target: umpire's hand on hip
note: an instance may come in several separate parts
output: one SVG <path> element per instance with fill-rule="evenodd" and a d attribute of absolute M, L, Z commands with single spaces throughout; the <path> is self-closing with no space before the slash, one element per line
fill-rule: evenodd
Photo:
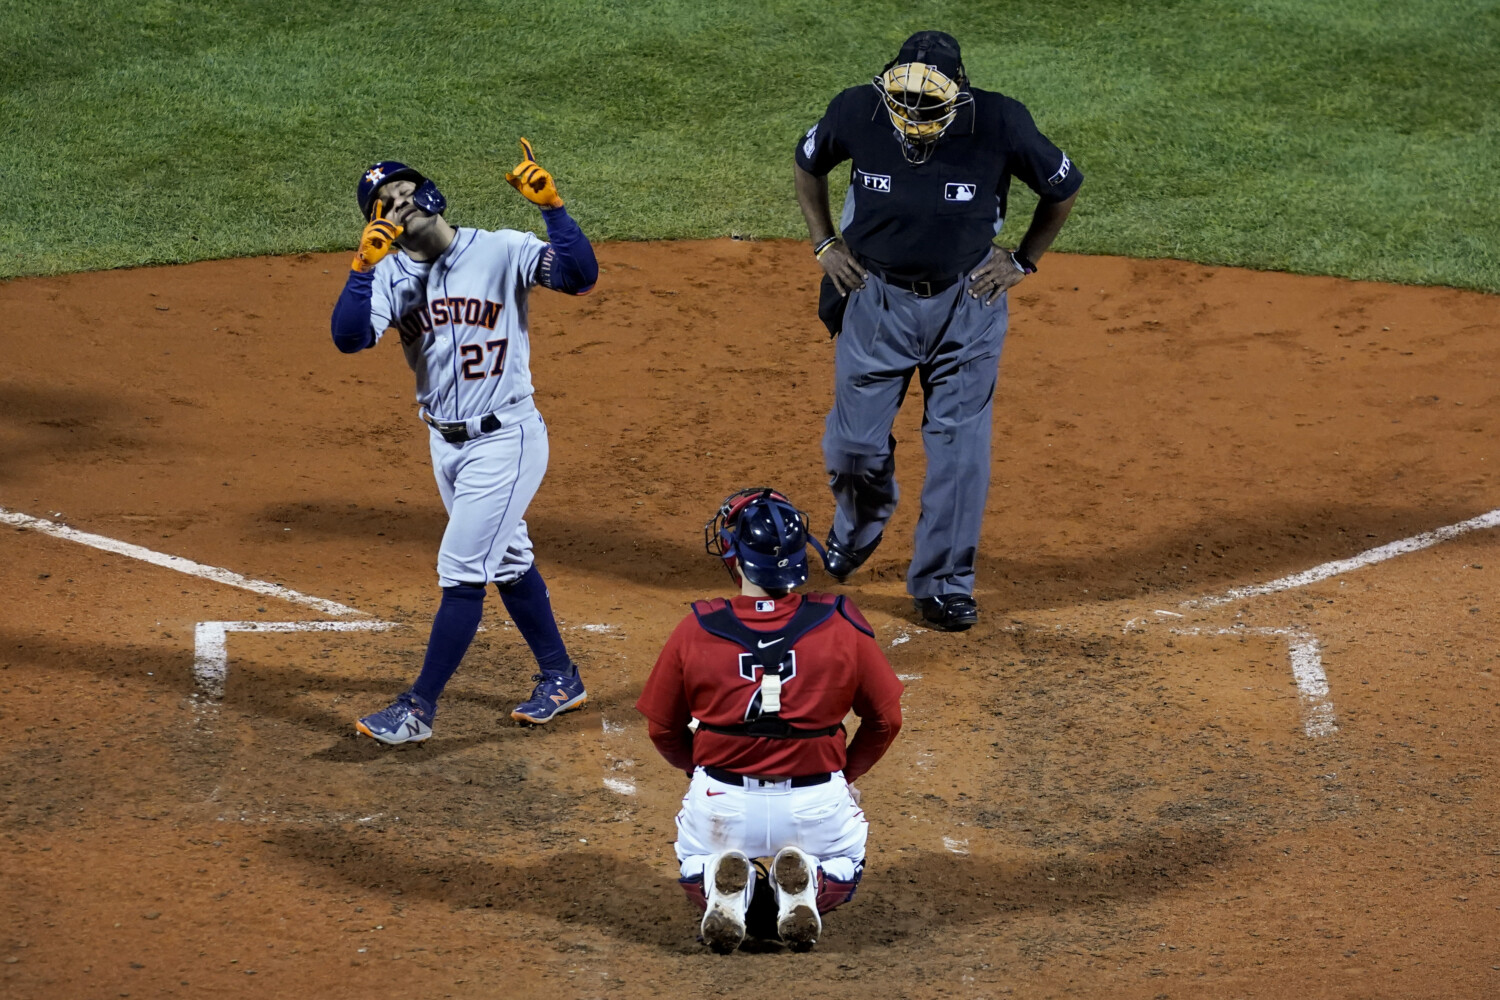
<path fill-rule="evenodd" d="M 985 299 L 985 305 L 991 305 L 1007 290 L 1021 281 L 1026 275 L 1014 261 L 1009 252 L 997 248 L 983 264 L 969 275 L 970 281 L 968 293 L 972 297 Z"/>
<path fill-rule="evenodd" d="M 819 264 L 830 278 L 841 296 L 846 296 L 853 290 L 864 287 L 867 272 L 860 266 L 847 246 L 840 237 L 828 245 L 818 258 Z"/>

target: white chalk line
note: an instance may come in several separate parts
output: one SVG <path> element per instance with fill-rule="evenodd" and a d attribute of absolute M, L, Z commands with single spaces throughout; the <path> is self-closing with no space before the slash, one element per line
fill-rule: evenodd
<path fill-rule="evenodd" d="M 1345 559 L 1331 561 L 1303 571 L 1260 584 L 1230 589 L 1222 594 L 1185 601 L 1178 606 L 1190 609 L 1208 609 L 1240 600 L 1293 590 L 1431 547 L 1474 531 L 1500 527 L 1500 507 L 1473 518 L 1379 546 Z M 1328 682 L 1321 660 L 1320 640 L 1304 629 L 1219 629 L 1215 634 L 1252 633 L 1287 635 L 1291 668 L 1303 707 L 1305 734 L 1314 738 L 1329 735 L 1338 730 Z M 1181 613 L 1157 609 L 1155 614 L 1167 617 L 1184 617 Z M 1202 634 L 1197 630 L 1173 630 L 1180 634 Z M 1145 620 L 1133 619 L 1125 625 L 1127 629 Z"/>
<path fill-rule="evenodd" d="M 1211 608 L 1238 600 L 1295 589 L 1433 546 L 1470 532 L 1500 526 L 1500 507 L 1471 519 L 1382 545 L 1349 558 L 1328 562 L 1304 571 L 1261 584 L 1231 589 L 1220 595 L 1185 601 L 1180 606 L 1186 608 Z"/>
<path fill-rule="evenodd" d="M 603 779 L 603 787 L 623 796 L 634 796 L 637 790 L 634 780 L 629 778 L 623 779 L 607 777 Z"/>
<path fill-rule="evenodd" d="M 370 631 L 382 631 L 400 627 L 400 623 L 371 621 L 349 622 L 297 621 L 291 622 L 231 621 L 206 621 L 197 623 L 195 630 L 194 680 L 200 690 L 212 700 L 223 698 L 228 669 L 227 634 L 231 632 L 261 632 L 280 633 L 330 631 L 337 632 Z"/>
<path fill-rule="evenodd" d="M 1289 658 L 1303 711 L 1303 730 L 1308 737 L 1317 738 L 1330 735 L 1338 730 L 1334 709 L 1330 697 L 1330 689 L 1321 661 L 1321 646 L 1319 640 L 1309 632 L 1301 629 L 1240 626 L 1212 629 L 1188 628 L 1171 628 L 1171 634 L 1189 636 L 1218 635 L 1240 635 L 1285 636 L 1288 642 Z"/>
<path fill-rule="evenodd" d="M 206 565 L 180 557 L 166 554 L 108 537 L 78 530 L 59 523 L 0 508 L 0 522 L 31 530 L 218 583 L 314 608 L 324 613 L 336 616 L 361 615 L 366 613 L 340 603 L 304 594 L 281 585 L 252 579 L 225 569 Z"/>
<path fill-rule="evenodd" d="M 629 758 L 616 758 L 606 745 L 605 753 L 611 762 L 608 767 L 609 774 L 602 778 L 603 787 L 621 796 L 633 796 L 637 794 L 637 786 L 633 777 L 620 777 L 617 772 L 633 768 L 636 762 Z M 606 744 L 613 738 L 626 732 L 626 724 L 608 719 L 601 712 L 601 728 Z"/>

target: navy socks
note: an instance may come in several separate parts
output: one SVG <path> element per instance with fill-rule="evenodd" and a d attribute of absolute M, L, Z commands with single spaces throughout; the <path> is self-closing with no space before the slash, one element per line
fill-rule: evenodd
<path fill-rule="evenodd" d="M 576 675 L 576 668 L 569 658 L 554 617 L 546 585 L 534 564 L 517 580 L 507 584 L 496 585 L 508 613 L 530 648 L 542 672 Z"/>
<path fill-rule="evenodd" d="M 482 616 L 485 587 L 461 585 L 443 589 L 443 597 L 435 617 L 422 670 L 412 689 L 413 693 L 435 704 L 447 683 L 459 665 L 477 631 Z"/>
<path fill-rule="evenodd" d="M 469 648 L 481 622 L 485 590 L 482 586 L 460 586 L 444 588 L 442 599 L 434 620 L 422 669 L 412 688 L 414 694 L 435 704 Z M 576 675 L 576 670 L 569 657 L 554 618 L 546 586 L 538 570 L 534 566 L 512 584 L 496 585 L 507 611 L 530 648 L 542 672 Z"/>

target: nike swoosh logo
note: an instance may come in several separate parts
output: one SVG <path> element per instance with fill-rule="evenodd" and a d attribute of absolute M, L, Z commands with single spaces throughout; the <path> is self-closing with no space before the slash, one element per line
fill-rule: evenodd
<path fill-rule="evenodd" d="M 782 641 L 784 637 L 782 637 L 768 641 L 758 641 L 757 646 L 762 649 L 776 644 Z"/>
<path fill-rule="evenodd" d="M 705 795 L 712 796 L 727 794 L 727 792 L 721 791 L 716 791 L 708 790 Z"/>

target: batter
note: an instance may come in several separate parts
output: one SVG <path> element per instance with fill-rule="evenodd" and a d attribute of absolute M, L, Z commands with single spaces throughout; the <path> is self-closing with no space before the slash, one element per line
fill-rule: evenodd
<path fill-rule="evenodd" d="M 524 515 L 543 478 L 548 460 L 547 428 L 533 401 L 526 297 L 536 284 L 569 294 L 585 294 L 597 281 L 598 269 L 592 246 L 566 210 L 550 174 L 536 162 L 530 144 L 522 138 L 523 160 L 505 179 L 541 209 L 551 243 L 525 232 L 454 227 L 443 217 L 447 202 L 433 181 L 403 163 L 382 160 L 363 174 L 356 189 L 359 206 L 368 222 L 331 320 L 334 345 L 347 354 L 371 348 L 387 333 L 396 332 L 415 380 L 438 490 L 449 516 L 436 563 L 442 593 L 420 675 L 389 707 L 357 720 L 356 730 L 389 745 L 430 739 L 440 694 L 462 660 L 480 624 L 486 587 L 494 582 L 508 613 L 536 659 L 535 690 L 511 715 L 517 721 L 540 724 L 586 703 L 585 686 L 561 639 L 545 582 L 535 565 Z"/>
<path fill-rule="evenodd" d="M 824 276 L 818 312 L 838 340 L 835 352 L 835 400 L 826 422 L 822 448 L 837 508 L 827 542 L 827 569 L 842 582 L 872 555 L 897 504 L 892 424 L 915 373 L 924 393 L 923 441 L 928 465 L 906 585 L 925 621 L 951 632 L 970 628 L 979 618 L 974 592 L 975 561 L 989 482 L 992 401 L 1008 318 L 1006 291 L 1038 268 L 1036 264 L 1063 226 L 1082 182 L 1082 174 L 1066 155 L 1039 132 L 1024 104 L 1001 94 L 969 87 L 956 40 L 943 32 L 925 31 L 911 36 L 872 84 L 849 88 L 834 98 L 823 117 L 799 140 L 795 155 L 795 188 Z M 1002 228 L 1012 176 L 1020 179 L 1041 198 L 1027 231 L 1014 252 L 996 248 L 992 242 Z M 851 182 L 837 233 L 829 213 L 827 173 L 845 160 L 852 161 Z"/>
<path fill-rule="evenodd" d="M 792 591 L 808 579 L 806 517 L 780 493 L 759 487 L 729 496 L 705 529 L 709 552 L 722 558 L 741 591 L 735 598 L 696 602 L 663 648 L 637 704 L 659 753 L 691 778 L 677 821 L 681 885 L 703 912 L 699 930 L 705 943 L 720 953 L 732 952 L 750 932 L 804 950 L 815 945 L 822 928 L 821 915 L 852 898 L 863 870 L 868 825 L 853 785 L 889 748 L 901 725 L 900 697 L 903 690 L 864 618 L 846 597 Z M 862 721 L 846 747 L 843 720 L 851 709 Z"/>

